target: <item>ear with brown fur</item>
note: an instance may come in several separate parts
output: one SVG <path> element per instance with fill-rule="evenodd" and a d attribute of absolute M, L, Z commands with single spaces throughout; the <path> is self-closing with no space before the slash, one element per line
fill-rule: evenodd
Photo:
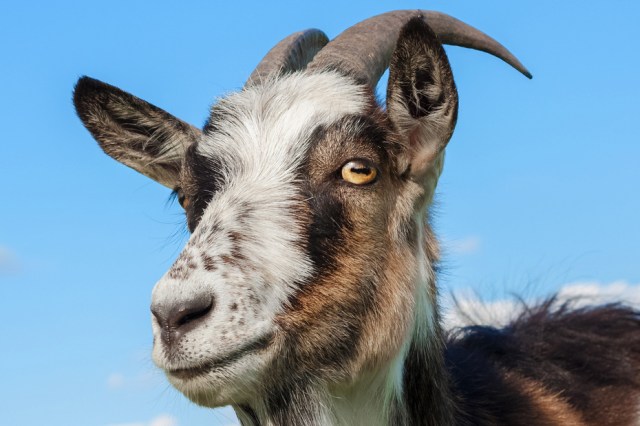
<path fill-rule="evenodd" d="M 120 162 L 172 189 L 176 187 L 185 150 L 192 143 L 198 139 L 200 130 L 180 120 L 163 110 L 115 87 L 88 77 L 81 77 L 75 87 L 73 100 L 78 114 L 85 126 L 97 141 L 105 153 Z"/>
<path fill-rule="evenodd" d="M 401 30 L 396 47 L 391 60 L 387 98 L 387 107 L 390 118 L 400 133 L 402 147 L 398 155 L 398 167 L 400 173 L 406 173 L 425 188 L 425 201 L 429 202 L 433 195 L 443 164 L 445 147 L 451 137 L 456 123 L 458 101 L 457 92 L 447 57 L 437 37 L 420 16 L 410 20 Z"/>

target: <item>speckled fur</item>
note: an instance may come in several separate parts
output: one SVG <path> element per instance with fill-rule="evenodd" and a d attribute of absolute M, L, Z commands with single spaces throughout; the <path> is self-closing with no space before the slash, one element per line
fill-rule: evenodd
<path fill-rule="evenodd" d="M 371 425 L 637 425 L 640 390 L 640 313 L 619 305 L 576 310 L 550 303 L 532 309 L 503 330 L 473 326 L 448 335 L 441 329 L 437 300 L 436 272 L 439 254 L 437 241 L 428 223 L 428 211 L 443 164 L 445 147 L 453 132 L 457 115 L 457 92 L 444 50 L 421 17 L 402 28 L 391 64 L 386 112 L 377 105 L 371 88 L 348 75 L 332 70 L 274 75 L 216 102 L 202 133 L 163 111 L 112 86 L 86 78 L 79 81 L 74 99 L 80 117 L 108 154 L 178 192 L 185 207 L 191 238 L 171 268 L 154 288 L 152 300 L 154 343 L 153 358 L 174 386 L 197 404 L 211 407 L 232 404 L 243 425 Z M 364 186 L 342 180 L 341 167 L 355 158 L 377 170 L 377 179 Z"/>

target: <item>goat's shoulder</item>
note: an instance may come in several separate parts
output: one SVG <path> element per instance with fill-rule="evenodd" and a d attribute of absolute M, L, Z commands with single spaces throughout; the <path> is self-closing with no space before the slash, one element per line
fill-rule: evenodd
<path fill-rule="evenodd" d="M 625 306 L 614 304 L 574 309 L 568 304 L 558 304 L 553 298 L 541 304 L 525 308 L 522 314 L 504 328 L 485 326 L 469 326 L 455 330 L 448 336 L 446 358 L 453 383 L 462 399 L 461 404 L 473 424 L 584 425 L 629 425 L 638 423 L 640 404 L 640 312 Z"/>

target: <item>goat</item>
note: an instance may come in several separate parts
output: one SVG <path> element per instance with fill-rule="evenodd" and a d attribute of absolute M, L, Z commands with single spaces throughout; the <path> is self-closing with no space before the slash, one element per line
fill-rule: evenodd
<path fill-rule="evenodd" d="M 424 11 L 395 11 L 365 20 L 330 41 L 319 29 L 292 34 L 274 47 L 259 64 L 242 90 L 216 102 L 202 131 L 113 86 L 83 76 L 76 85 L 73 102 L 82 121 L 108 155 L 173 190 L 184 210 L 191 235 L 183 251 L 152 292 L 153 358 L 171 383 L 189 399 L 208 408 L 232 404 L 243 425 L 628 425 L 640 422 L 640 314 L 620 304 L 574 309 L 549 302 L 533 308 L 503 329 L 474 325 L 449 334 L 442 329 L 435 278 L 440 250 L 428 222 L 428 211 L 457 118 L 457 91 L 442 43 L 479 49 L 497 56 L 531 78 L 529 72 L 508 50 L 481 32 L 444 14 Z M 390 70 L 385 110 L 375 100 L 374 87 L 388 65 Z"/>

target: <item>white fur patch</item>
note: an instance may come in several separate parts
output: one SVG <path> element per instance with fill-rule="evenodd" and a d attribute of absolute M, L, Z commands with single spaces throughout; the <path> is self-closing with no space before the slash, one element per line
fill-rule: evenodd
<path fill-rule="evenodd" d="M 158 366 L 165 369 L 188 368 L 219 359 L 274 331 L 274 319 L 295 289 L 295 284 L 305 280 L 311 273 L 311 264 L 300 244 L 302 236 L 297 226 L 294 206 L 300 202 L 300 193 L 296 186 L 296 171 L 304 162 L 312 132 L 320 125 L 329 125 L 347 114 L 360 114 L 365 111 L 367 98 L 362 87 L 335 73 L 309 75 L 296 73 L 230 95 L 216 104 L 216 111 L 222 111 L 223 121 L 214 123 L 215 133 L 204 135 L 198 144 L 199 154 L 215 158 L 222 167 L 223 182 L 208 206 L 176 265 L 157 284 L 153 293 L 153 304 L 174 304 L 214 294 L 215 308 L 205 321 L 181 339 L 177 353 L 170 360 L 161 341 L 159 327 L 154 323 L 155 343 L 153 357 Z M 205 381 L 198 387 L 196 381 L 186 382 L 176 379 L 172 383 L 187 394 L 205 388 Z M 246 359 L 233 365 L 248 379 Z M 212 399 L 212 405 L 232 402 L 222 397 Z M 212 373 L 208 379 L 208 387 L 221 378 Z M 215 268 L 205 268 L 205 258 L 215 261 Z M 236 375 L 226 368 L 225 379 Z M 188 271 L 183 274 L 174 273 L 180 268 Z"/>

